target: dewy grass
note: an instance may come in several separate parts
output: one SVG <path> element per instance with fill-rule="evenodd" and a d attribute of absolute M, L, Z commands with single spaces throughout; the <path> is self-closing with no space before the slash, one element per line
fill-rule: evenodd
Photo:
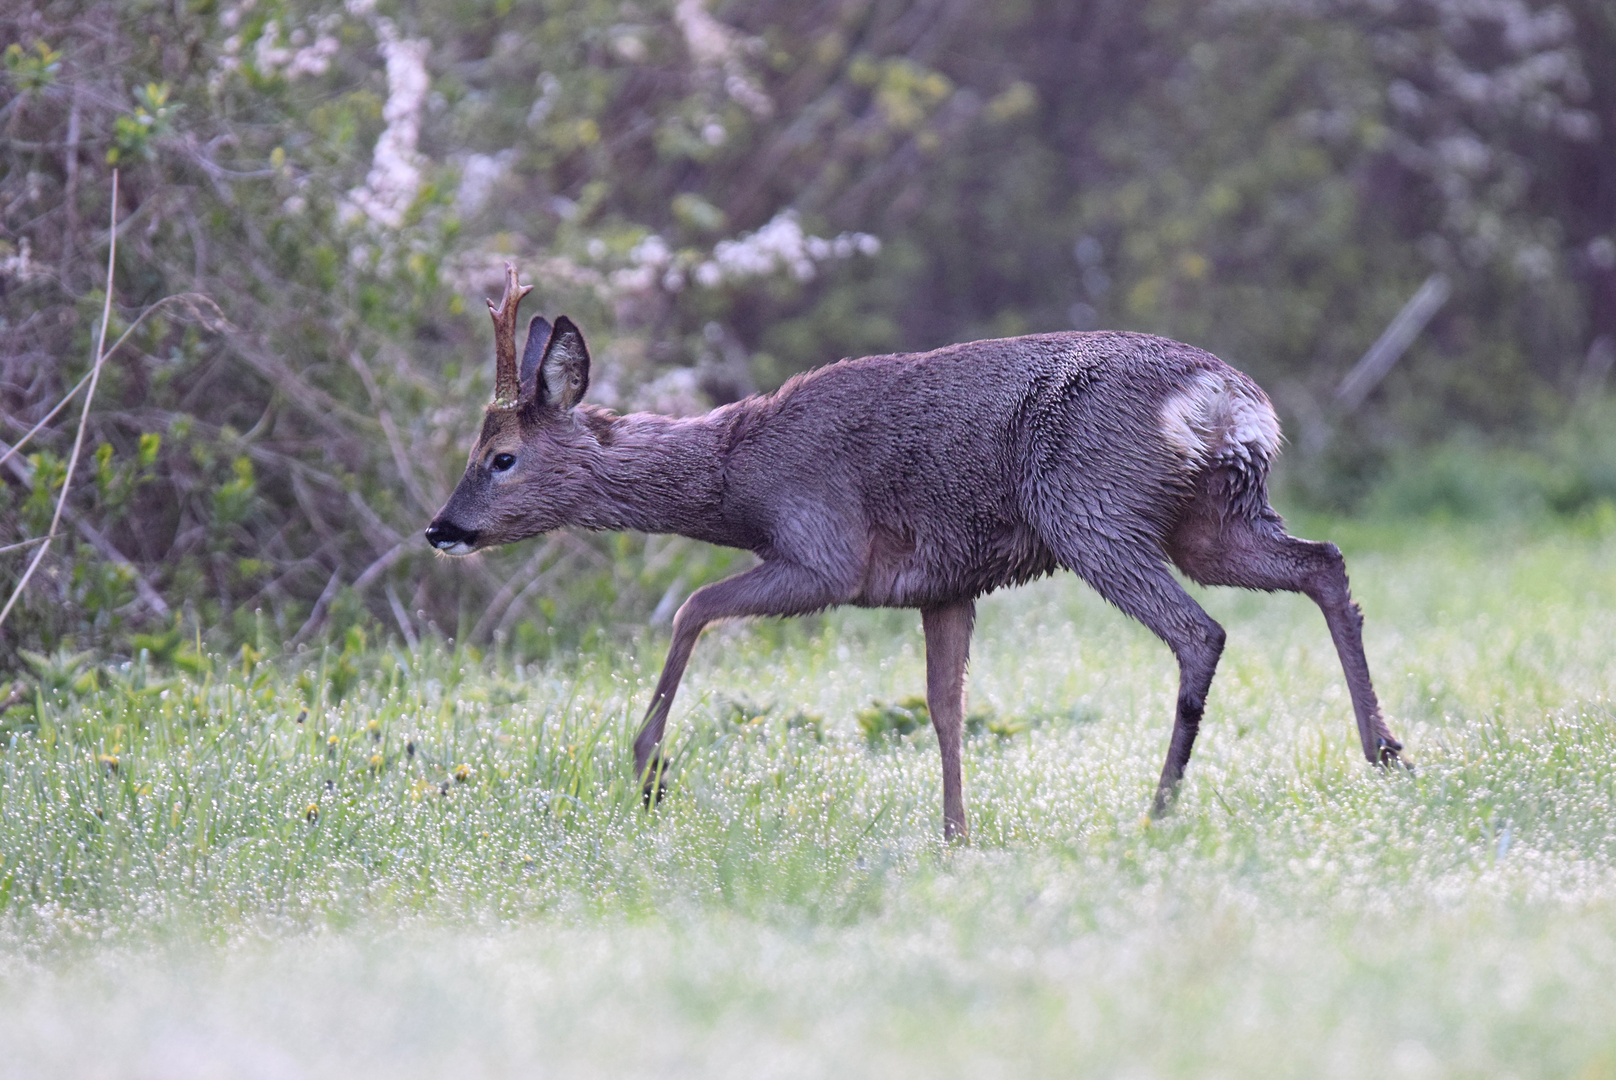
<path fill-rule="evenodd" d="M 1143 819 L 1168 734 L 1175 673 L 1168 650 L 1067 578 L 984 601 L 971 674 L 971 709 L 987 717 L 965 753 L 974 846 L 944 849 L 936 747 L 926 730 L 867 739 L 857 715 L 923 688 L 923 645 L 912 613 L 836 612 L 817 620 L 718 628 L 704 640 L 675 714 L 667 798 L 647 810 L 630 773 L 630 744 L 661 644 L 524 670 L 440 647 L 369 652 L 332 702 L 333 653 L 255 667 L 218 658 L 201 678 L 135 665 L 86 675 L 59 657 L 34 709 L 8 713 L 0 757 L 0 1035 L 7 1076 L 933 1076 L 1612 1076 L 1616 1060 L 1616 531 L 1600 523 L 1562 532 L 1345 530 L 1377 684 L 1416 770 L 1380 772 L 1361 761 L 1345 688 L 1321 618 L 1306 600 L 1214 590 L 1200 595 L 1231 637 L 1176 813 L 1151 825 Z"/>

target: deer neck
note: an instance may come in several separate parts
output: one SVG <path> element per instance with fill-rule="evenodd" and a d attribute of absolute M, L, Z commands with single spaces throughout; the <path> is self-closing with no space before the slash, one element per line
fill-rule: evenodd
<path fill-rule="evenodd" d="M 600 497 L 586 510 L 580 523 L 591 529 L 671 533 L 722 544 L 733 543 L 724 524 L 722 508 L 723 483 L 722 462 L 725 425 L 713 417 L 675 418 L 646 413 L 618 416 L 600 412 L 589 420 L 600 447 L 594 464 Z"/>

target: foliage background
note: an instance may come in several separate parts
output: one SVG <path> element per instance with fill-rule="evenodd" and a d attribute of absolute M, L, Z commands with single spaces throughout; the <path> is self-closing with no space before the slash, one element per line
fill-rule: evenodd
<path fill-rule="evenodd" d="M 452 485 L 492 378 L 483 303 L 511 257 L 537 285 L 535 310 L 578 318 L 596 355 L 595 398 L 618 407 L 697 411 L 847 354 L 926 348 L 971 337 L 1102 326 L 1158 331 L 1210 347 L 1268 387 L 1291 433 L 1287 497 L 1307 506 L 1404 514 L 1580 513 L 1616 496 L 1616 442 L 1603 389 L 1616 352 L 1616 10 L 1601 0 L 1374 0 L 777 2 L 436 0 L 30 2 L 0 15 L 0 421 L 8 445 L 47 414 L 89 367 L 101 306 L 111 168 L 122 170 L 112 333 L 169 295 L 196 294 L 150 315 L 107 364 L 63 535 L 6 626 L 3 654 L 84 646 L 178 658 L 204 631 L 263 652 L 331 633 L 453 634 L 481 643 L 503 635 L 525 656 L 669 613 L 684 592 L 738 557 L 677 539 L 559 535 L 453 565 L 431 557 L 418 533 Z M 64 472 L 76 405 L 1 469 L 0 532 L 19 540 L 44 534 Z M 1455 293 L 1367 402 L 1346 410 L 1335 387 L 1423 280 L 1440 270 Z M 0 581 L 9 594 L 27 553 L 7 552 Z"/>

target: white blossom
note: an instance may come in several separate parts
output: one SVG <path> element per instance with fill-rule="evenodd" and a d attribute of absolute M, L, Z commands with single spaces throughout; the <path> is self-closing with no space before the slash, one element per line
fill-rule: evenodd
<path fill-rule="evenodd" d="M 753 43 L 712 16 L 703 0 L 679 0 L 675 7 L 674 17 L 684 37 L 687 49 L 699 74 L 718 83 L 729 97 L 757 117 L 772 115 L 774 104 L 745 66 L 743 54 Z"/>
<path fill-rule="evenodd" d="M 254 66 L 262 74 L 267 76 L 275 73 L 276 69 L 289 62 L 293 52 L 280 44 L 280 26 L 278 20 L 270 19 L 264 23 L 254 48 Z"/>
<path fill-rule="evenodd" d="M 630 266 L 613 271 L 608 280 L 613 289 L 619 293 L 636 293 L 648 291 L 655 285 L 658 279 L 654 268 L 646 266 Z"/>
<path fill-rule="evenodd" d="M 242 0 L 238 4 L 226 6 L 220 13 L 220 23 L 226 30 L 234 30 L 240 23 L 243 16 L 249 12 L 256 6 L 257 0 Z"/>
<path fill-rule="evenodd" d="M 694 367 L 677 367 L 638 388 L 630 402 L 630 407 L 637 411 L 646 411 L 671 416 L 685 416 L 698 415 L 707 411 L 709 406 L 701 394 L 698 373 Z"/>
<path fill-rule="evenodd" d="M 530 130 L 537 130 L 548 117 L 558 99 L 561 87 L 558 79 L 552 73 L 546 72 L 539 75 L 538 82 L 540 94 L 533 104 L 526 119 L 526 124 Z"/>
<path fill-rule="evenodd" d="M 735 32 L 714 18 L 706 9 L 704 0 L 679 0 L 675 8 L 675 19 L 684 35 L 687 48 L 698 67 L 707 68 L 720 67 L 732 59 L 736 51 Z"/>
<path fill-rule="evenodd" d="M 1524 277 L 1530 280 L 1539 281 L 1547 279 L 1553 273 L 1555 260 L 1553 255 L 1548 248 L 1541 244 L 1529 244 L 1515 253 L 1514 263 L 1516 270 Z"/>
<path fill-rule="evenodd" d="M 17 248 L 13 251 L 0 250 L 5 252 L 0 258 L 0 276 L 10 277 L 19 282 L 30 281 L 36 274 L 31 258 L 31 247 L 30 240 L 26 235 L 18 238 Z"/>
<path fill-rule="evenodd" d="M 461 162 L 459 186 L 456 193 L 456 209 L 459 214 L 466 217 L 476 214 L 486 205 L 496 187 L 509 175 L 516 158 L 516 151 L 508 149 L 492 155 L 470 154 Z"/>
<path fill-rule="evenodd" d="M 307 33 L 301 28 L 294 28 L 283 45 L 281 41 L 281 23 L 271 18 L 264 24 L 254 47 L 254 67 L 262 76 L 269 77 L 279 74 L 291 81 L 305 75 L 322 75 L 329 67 L 330 61 L 340 48 L 337 38 L 328 33 L 320 34 L 312 44 L 306 45 Z M 227 51 L 234 52 L 227 41 Z"/>
<path fill-rule="evenodd" d="M 698 285 L 707 288 L 715 288 L 723 282 L 723 271 L 717 263 L 712 261 L 706 261 L 695 267 L 694 275 Z"/>
<path fill-rule="evenodd" d="M 1584 110 L 1567 110 L 1556 117 L 1556 126 L 1561 135 L 1573 141 L 1589 142 L 1597 138 L 1600 128 L 1598 118 L 1591 112 Z"/>
<path fill-rule="evenodd" d="M 638 34 L 631 30 L 625 30 L 614 35 L 611 39 L 611 46 L 614 52 L 622 59 L 630 63 L 639 63 L 645 60 L 648 53 L 647 46 Z"/>
<path fill-rule="evenodd" d="M 617 296 L 647 292 L 659 287 L 667 293 L 678 293 L 691 284 L 709 289 L 786 272 L 800 282 L 814 279 L 821 263 L 848 260 L 856 255 L 876 256 L 882 247 L 879 238 L 866 233 L 848 232 L 829 238 L 805 234 L 794 210 L 781 211 L 760 229 L 736 238 L 719 241 L 710 253 L 675 252 L 660 234 L 648 234 L 628 251 L 628 263 L 605 277 L 610 291 Z M 592 238 L 586 249 L 592 260 L 603 261 L 610 249 L 601 238 Z"/>
<path fill-rule="evenodd" d="M 338 52 L 340 45 L 336 37 L 327 34 L 319 36 L 310 46 L 299 49 L 293 56 L 284 73 L 288 79 L 295 79 L 303 75 L 322 75 L 328 70 L 331 59 Z"/>
<path fill-rule="evenodd" d="M 695 266 L 694 277 L 699 285 L 712 289 L 721 284 L 766 276 L 783 271 L 804 282 L 812 279 L 817 273 L 816 264 L 834 259 L 845 260 L 857 253 L 872 256 L 880 252 L 879 238 L 863 233 L 844 233 L 832 239 L 804 234 L 795 211 L 787 210 L 778 214 L 757 231 L 732 240 L 719 241 L 710 258 Z"/>
<path fill-rule="evenodd" d="M 388 96 L 382 113 L 387 125 L 375 145 L 372 166 L 364 184 L 349 191 L 342 216 L 351 220 L 361 215 L 386 228 L 399 228 L 421 185 L 421 158 L 417 151 L 421 113 L 430 84 L 425 62 L 430 43 L 423 39 L 403 39 L 396 37 L 388 23 L 378 20 L 387 72 Z"/>
<path fill-rule="evenodd" d="M 1473 135 L 1467 133 L 1442 139 L 1436 146 L 1437 152 L 1444 164 L 1463 174 L 1479 174 L 1491 163 L 1492 156 L 1487 145 Z"/>
<path fill-rule="evenodd" d="M 672 251 L 660 235 L 652 234 L 646 237 L 630 250 L 629 257 L 634 263 L 661 269 L 668 264 L 672 257 Z"/>
<path fill-rule="evenodd" d="M 340 16 L 329 15 L 310 21 L 316 33 L 313 42 L 309 41 L 309 29 L 295 25 L 283 40 L 283 25 L 279 19 L 270 19 L 263 23 L 252 45 L 251 57 L 254 70 L 265 78 L 280 76 L 292 81 L 307 75 L 323 75 L 340 48 L 340 42 L 333 32 L 340 22 Z M 217 91 L 229 76 L 240 70 L 243 42 L 240 34 L 232 33 L 221 44 L 222 53 L 210 78 L 211 87 Z M 220 25 L 232 32 L 239 26 L 244 15 L 255 6 L 256 0 L 244 0 L 240 4 L 224 8 L 219 17 Z"/>

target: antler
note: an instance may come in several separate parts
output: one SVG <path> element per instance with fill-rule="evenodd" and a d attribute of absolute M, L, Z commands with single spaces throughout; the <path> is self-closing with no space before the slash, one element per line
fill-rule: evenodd
<path fill-rule="evenodd" d="M 521 300 L 533 287 L 519 285 L 517 269 L 507 261 L 504 294 L 498 307 L 491 299 L 487 301 L 495 328 L 496 373 L 494 404 L 501 407 L 508 407 L 516 404 L 519 392 L 519 379 L 516 358 L 515 336 L 517 320 L 517 310 Z"/>

